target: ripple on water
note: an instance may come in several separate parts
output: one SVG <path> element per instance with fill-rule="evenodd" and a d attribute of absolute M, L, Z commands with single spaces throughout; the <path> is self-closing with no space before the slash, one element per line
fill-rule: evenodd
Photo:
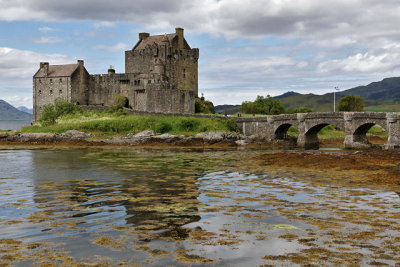
<path fill-rule="evenodd" d="M 348 188 L 331 183 L 314 182 L 310 180 L 301 180 L 295 177 L 271 176 L 266 172 L 243 172 L 232 166 L 232 161 L 256 155 L 258 151 L 196 151 L 136 150 L 118 150 L 10 151 L 0 152 L 0 161 L 9 163 L 0 165 L 0 191 L 5 193 L 0 195 L 0 250 L 3 255 L 0 260 L 0 264 L 17 263 L 21 264 L 62 263 L 69 264 L 94 262 L 151 265 L 223 265 L 304 264 L 308 263 L 338 265 L 351 262 L 359 265 L 384 263 L 393 265 L 399 262 L 400 238 L 399 196 L 393 192 L 362 188 Z"/>

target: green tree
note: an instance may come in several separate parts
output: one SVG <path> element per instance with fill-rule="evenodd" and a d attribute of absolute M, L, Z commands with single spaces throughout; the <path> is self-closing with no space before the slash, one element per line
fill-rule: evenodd
<path fill-rule="evenodd" d="M 199 99 L 199 97 L 195 97 L 195 113 L 205 113 L 209 114 L 210 113 L 214 114 L 215 113 L 214 108 L 214 106 L 212 102 L 205 99 L 203 93 L 202 95 Z"/>
<path fill-rule="evenodd" d="M 299 107 L 292 109 L 294 108 L 289 108 L 286 113 L 290 114 L 299 113 L 309 113 L 314 111 L 310 108 L 306 107 L 302 106 L 304 107 Z"/>
<path fill-rule="evenodd" d="M 78 105 L 60 99 L 56 99 L 54 104 L 48 104 L 43 107 L 39 121 L 43 126 L 46 126 L 51 125 L 56 123 L 57 118 L 61 117 L 61 116 L 81 111 L 81 109 Z"/>
<path fill-rule="evenodd" d="M 340 99 L 338 106 L 338 110 L 341 111 L 363 111 L 364 107 L 364 102 L 362 97 L 358 95 L 348 95 Z"/>
<path fill-rule="evenodd" d="M 254 102 L 246 101 L 242 102 L 242 104 L 239 108 L 242 112 L 250 114 L 258 114 L 275 115 L 283 113 L 285 109 L 283 104 L 277 99 L 272 98 L 270 95 L 265 96 L 267 97 L 261 96 L 257 96 L 256 100 Z"/>

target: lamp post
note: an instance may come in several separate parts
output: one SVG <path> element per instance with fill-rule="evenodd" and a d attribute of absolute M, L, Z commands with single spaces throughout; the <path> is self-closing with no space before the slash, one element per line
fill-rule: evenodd
<path fill-rule="evenodd" d="M 333 105 L 334 111 L 335 113 L 336 111 L 336 100 L 335 95 L 336 91 L 339 91 L 339 87 L 337 86 L 335 86 L 334 89 L 335 89 L 334 92 L 334 105 L 333 103 L 334 107 Z"/>

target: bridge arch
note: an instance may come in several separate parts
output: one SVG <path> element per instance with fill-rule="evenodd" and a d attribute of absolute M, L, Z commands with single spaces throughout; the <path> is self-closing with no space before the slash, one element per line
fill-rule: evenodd
<path fill-rule="evenodd" d="M 316 122 L 315 124 L 311 124 L 312 126 L 305 129 L 303 136 L 299 135 L 299 138 L 298 143 L 306 149 L 318 149 L 319 147 L 320 141 L 318 137 L 318 133 L 325 127 L 329 125 L 335 126 L 336 127 L 344 131 L 344 124 L 336 121 L 324 121 L 322 122 Z"/>
<path fill-rule="evenodd" d="M 370 143 L 368 140 L 367 134 L 370 129 L 374 126 L 378 126 L 380 127 L 387 132 L 388 132 L 388 130 L 386 124 L 385 122 L 385 124 L 374 121 L 369 121 L 371 122 L 363 122 L 363 123 L 356 126 L 354 131 L 352 133 L 352 142 L 361 143 L 361 144 L 370 145 Z"/>
<path fill-rule="evenodd" d="M 274 134 L 275 139 L 287 139 L 288 137 L 288 131 L 292 126 L 297 128 L 296 125 L 295 125 L 291 123 L 284 123 L 280 125 L 275 129 Z"/>

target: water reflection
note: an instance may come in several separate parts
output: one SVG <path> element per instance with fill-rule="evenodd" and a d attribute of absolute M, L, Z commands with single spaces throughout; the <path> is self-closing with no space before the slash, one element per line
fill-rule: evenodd
<path fill-rule="evenodd" d="M 396 253 L 399 249 L 400 219 L 398 215 L 398 197 L 396 193 L 362 188 L 348 188 L 312 179 L 305 181 L 292 177 L 270 176 L 266 173 L 240 172 L 232 162 L 256 155 L 257 151 L 206 151 L 121 149 L 117 150 L 72 150 L 0 151 L 0 166 L 0 191 L 5 193 L 0 195 L 0 251 L 4 256 L 0 257 L 0 264 L 36 265 L 49 263 L 71 265 L 82 263 L 123 264 L 140 264 L 148 266 L 172 265 L 176 266 L 193 265 L 225 265 L 300 264 L 323 264 L 340 265 L 350 261 L 361 265 L 370 264 L 372 258 L 381 263 L 394 265 L 400 259 Z"/>

